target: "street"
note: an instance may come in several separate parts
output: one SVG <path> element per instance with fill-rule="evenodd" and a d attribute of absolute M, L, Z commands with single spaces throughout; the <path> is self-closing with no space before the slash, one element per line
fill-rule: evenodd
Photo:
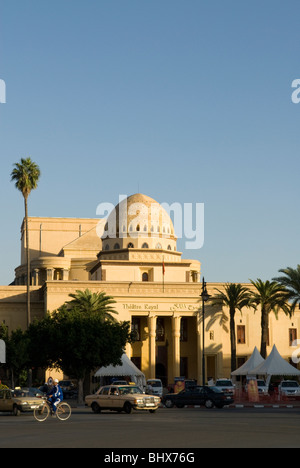
<path fill-rule="evenodd" d="M 27 414 L 16 417 L 9 415 L 0 414 L 0 448 L 103 448 L 107 449 L 146 448 L 156 449 L 163 448 L 183 449 L 202 448 L 300 448 L 300 409 L 251 408 L 229 408 L 208 410 L 203 408 L 189 409 L 160 409 L 156 414 L 142 413 L 135 413 L 131 415 L 111 413 L 93 414 L 88 408 L 74 408 L 71 419 L 64 423 L 52 418 L 43 423 L 36 422 L 31 414 Z M 105 451 L 110 454 L 109 450 Z"/>

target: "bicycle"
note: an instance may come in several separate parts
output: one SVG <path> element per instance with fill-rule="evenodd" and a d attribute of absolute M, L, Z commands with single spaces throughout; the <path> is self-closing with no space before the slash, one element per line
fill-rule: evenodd
<path fill-rule="evenodd" d="M 43 422 L 47 420 L 50 415 L 54 416 L 55 415 L 61 421 L 66 421 L 71 417 L 72 411 L 72 410 L 69 404 L 63 401 L 58 404 L 56 413 L 53 412 L 52 406 L 50 402 L 45 400 L 40 406 L 34 409 L 34 418 L 39 422 Z"/>

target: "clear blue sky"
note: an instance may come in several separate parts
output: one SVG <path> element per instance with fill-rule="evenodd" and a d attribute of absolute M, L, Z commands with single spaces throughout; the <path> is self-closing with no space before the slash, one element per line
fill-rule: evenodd
<path fill-rule="evenodd" d="M 200 251 L 184 251 L 184 257 L 199 259 L 207 281 L 246 281 L 250 278 L 269 279 L 277 275 L 278 268 L 300 264 L 299 243 L 300 106 L 291 102 L 291 82 L 300 76 L 300 0 L 253 0 L 249 2 L 237 0 L 22 0 L 0 0 L 0 79 L 6 80 L 7 104 L 0 104 L 0 177 L 1 249 L 0 284 L 7 284 L 14 279 L 14 269 L 20 262 L 20 228 L 23 216 L 23 200 L 9 179 L 13 163 L 28 155 L 41 166 L 42 176 L 38 189 L 30 198 L 30 216 L 95 217 L 97 205 L 103 201 L 117 204 L 119 194 L 145 193 L 160 202 L 205 203 L 205 245 Z"/>

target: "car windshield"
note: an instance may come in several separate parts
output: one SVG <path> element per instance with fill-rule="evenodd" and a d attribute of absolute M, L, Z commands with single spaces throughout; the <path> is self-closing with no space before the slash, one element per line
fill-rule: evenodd
<path fill-rule="evenodd" d="M 120 396 L 121 395 L 135 394 L 139 394 L 143 393 L 139 387 L 131 386 L 133 387 L 119 387 Z"/>
<path fill-rule="evenodd" d="M 162 386 L 160 382 L 154 381 L 149 381 L 147 382 L 149 386 L 150 385 L 155 388 L 161 388 L 161 386 Z"/>
<path fill-rule="evenodd" d="M 22 388 L 20 389 L 16 389 L 12 391 L 12 395 L 19 398 L 22 397 L 27 397 L 25 398 L 32 397 L 39 397 L 39 398 L 43 397 L 43 394 L 39 389 L 35 388 Z"/>
<path fill-rule="evenodd" d="M 231 381 L 223 380 L 219 381 L 216 384 L 217 387 L 221 387 L 219 386 L 226 387 L 231 387 L 233 386 Z"/>
<path fill-rule="evenodd" d="M 257 381 L 257 386 L 260 387 L 265 387 L 266 385 L 264 381 L 260 380 Z"/>
<path fill-rule="evenodd" d="M 282 387 L 296 388 L 300 386 L 298 384 L 297 382 L 282 382 Z"/>
<path fill-rule="evenodd" d="M 215 393 L 223 393 L 221 389 L 215 386 L 211 386 L 213 387 L 208 387 L 209 389 Z"/>

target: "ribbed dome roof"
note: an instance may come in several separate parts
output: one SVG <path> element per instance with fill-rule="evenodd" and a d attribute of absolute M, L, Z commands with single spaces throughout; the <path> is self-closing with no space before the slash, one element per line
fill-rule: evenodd
<path fill-rule="evenodd" d="M 116 220 L 117 234 L 126 235 L 130 236 L 134 233 L 138 233 L 141 238 L 145 232 L 145 235 L 161 235 L 174 238 L 174 227 L 171 218 L 167 212 L 159 203 L 149 196 L 138 193 L 130 196 L 116 207 Z"/>

